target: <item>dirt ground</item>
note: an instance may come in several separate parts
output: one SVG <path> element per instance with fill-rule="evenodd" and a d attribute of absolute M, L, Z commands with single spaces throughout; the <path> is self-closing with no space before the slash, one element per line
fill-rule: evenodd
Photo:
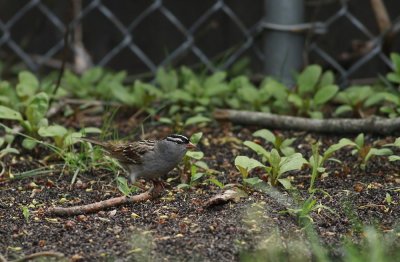
<path fill-rule="evenodd" d="M 95 169 L 79 175 L 75 184 L 71 185 L 72 172 L 60 175 L 61 166 L 54 166 L 55 172 L 16 180 L 6 180 L 9 171 L 16 173 L 44 166 L 40 158 L 47 154 L 45 148 L 35 152 L 24 151 L 18 156 L 9 155 L 2 159 L 7 168 L 0 184 L 0 253 L 8 260 L 17 259 L 36 252 L 51 251 L 63 253 L 67 261 L 230 261 L 246 260 L 246 254 L 254 254 L 255 250 L 284 249 L 288 257 L 297 256 L 298 261 L 311 259 L 312 255 L 303 230 L 294 214 L 278 212 L 297 207 L 296 203 L 308 197 L 311 170 L 307 167 L 287 175 L 297 190 L 289 192 L 280 187 L 273 189 L 268 187 L 263 190 L 250 189 L 248 196 L 236 201 L 204 208 L 204 203 L 213 196 L 224 191 L 203 177 L 198 184 L 188 189 L 178 189 L 179 179 L 169 181 L 162 196 L 157 199 L 109 209 L 95 213 L 69 217 L 58 217 L 47 215 L 46 210 L 51 206 L 71 206 L 91 203 L 123 195 L 118 189 L 113 175 L 109 170 Z M 399 163 L 388 161 L 387 157 L 372 157 L 364 172 L 359 168 L 357 156 L 351 155 L 351 148 L 343 148 L 334 155 L 343 162 L 343 167 L 335 162 L 327 162 L 328 173 L 316 181 L 314 187 L 322 189 L 331 196 L 318 192 L 315 196 L 317 202 L 334 210 L 336 215 L 324 209 L 312 211 L 313 226 L 323 246 L 328 247 L 331 257 L 339 258 L 343 255 L 340 246 L 345 237 L 357 241 L 362 235 L 362 224 L 371 225 L 384 231 L 390 231 L 396 227 L 400 212 L 398 187 L 400 189 Z M 222 172 L 213 176 L 224 184 L 242 184 L 241 175 L 234 165 L 235 155 L 244 155 L 262 160 L 238 141 L 254 140 L 251 133 L 259 128 L 212 124 L 203 128 L 185 130 L 184 134 L 189 136 L 196 131 L 202 131 L 204 135 L 198 147 L 205 155 L 204 160 L 210 168 Z M 344 136 L 353 139 L 356 135 L 330 135 L 280 131 L 286 137 L 297 137 L 293 147 L 308 159 L 311 155 L 310 142 L 322 141 L 321 152 Z M 145 129 L 151 137 L 155 132 L 159 136 L 169 133 L 170 129 L 151 125 Z M 392 143 L 397 136 L 382 137 L 366 135 L 367 144 L 380 139 Z M 168 174 L 168 178 L 180 177 L 176 168 Z M 30 214 L 27 222 L 21 206 L 28 207 Z M 256 169 L 249 177 L 260 176 L 266 173 Z M 266 147 L 269 151 L 273 146 L 265 142 Z M 391 203 L 387 202 L 387 192 L 391 197 Z"/>

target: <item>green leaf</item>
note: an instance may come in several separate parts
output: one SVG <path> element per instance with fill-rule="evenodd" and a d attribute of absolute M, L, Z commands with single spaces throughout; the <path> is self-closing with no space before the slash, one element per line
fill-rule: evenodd
<path fill-rule="evenodd" d="M 285 147 L 281 149 L 282 154 L 285 156 L 289 156 L 294 154 L 295 153 L 295 149 L 291 147 Z"/>
<path fill-rule="evenodd" d="M 390 72 L 390 74 L 389 72 L 386 76 L 388 80 L 393 82 L 396 83 L 400 83 L 400 74 L 398 74 Z"/>
<path fill-rule="evenodd" d="M 247 170 L 247 172 L 257 167 L 264 167 L 264 165 L 255 159 L 249 158 L 246 156 L 237 156 L 235 159 L 235 166 L 237 167 L 241 167 Z"/>
<path fill-rule="evenodd" d="M 27 107 L 26 111 L 26 115 L 28 120 L 31 125 L 35 126 L 41 119 L 45 117 L 46 114 L 48 109 L 49 99 L 47 94 L 43 92 L 42 92 L 35 95 Z"/>
<path fill-rule="evenodd" d="M 67 133 L 68 132 L 66 128 L 60 125 L 54 125 L 50 126 L 44 127 L 39 128 L 38 133 L 40 136 L 45 137 L 58 137 L 63 138 Z"/>
<path fill-rule="evenodd" d="M 31 150 L 36 146 L 37 142 L 34 140 L 29 138 L 25 138 L 22 143 L 22 146 L 27 149 L 30 150 Z"/>
<path fill-rule="evenodd" d="M 395 155 L 391 155 L 390 157 L 389 155 L 389 161 L 399 161 L 400 160 L 400 156 Z"/>
<path fill-rule="evenodd" d="M 322 70 L 322 68 L 318 65 L 310 65 L 300 74 L 297 81 L 298 85 L 298 91 L 300 96 L 307 92 L 313 92 L 321 74 Z"/>
<path fill-rule="evenodd" d="M 257 177 L 252 177 L 254 178 L 249 178 L 243 179 L 244 181 L 245 182 L 249 184 L 251 186 L 253 186 L 259 183 L 261 183 L 264 181 L 262 180 L 261 179 Z"/>
<path fill-rule="evenodd" d="M 364 135 L 365 134 L 361 133 L 356 137 L 355 142 L 358 148 L 360 148 L 360 149 L 364 147 Z"/>
<path fill-rule="evenodd" d="M 225 81 L 227 74 L 226 72 L 220 71 L 218 72 L 216 72 L 210 76 L 206 78 L 206 79 L 204 82 L 204 87 L 207 89 L 212 89 L 213 87 L 218 85 Z"/>
<path fill-rule="evenodd" d="M 303 108 L 303 99 L 298 95 L 294 93 L 290 93 L 288 97 L 288 101 L 294 105 L 295 107 L 299 108 Z"/>
<path fill-rule="evenodd" d="M 18 112 L 10 108 L 0 105 L 0 119 L 5 119 L 14 120 L 23 121 L 22 115 Z"/>
<path fill-rule="evenodd" d="M 191 186 L 185 183 L 182 183 L 180 184 L 176 187 L 180 189 L 181 188 L 188 188 Z"/>
<path fill-rule="evenodd" d="M 337 85 L 325 85 L 317 91 L 313 99 L 313 104 L 314 106 L 326 103 L 328 101 L 333 98 L 336 94 L 338 92 L 339 88 Z"/>
<path fill-rule="evenodd" d="M 323 119 L 323 115 L 322 112 L 318 111 L 309 111 L 307 112 L 311 118 L 316 119 Z"/>
<path fill-rule="evenodd" d="M 125 195 L 129 195 L 131 192 L 130 188 L 128 187 L 126 178 L 119 176 L 116 177 L 116 178 L 118 189 Z"/>
<path fill-rule="evenodd" d="M 96 127 L 84 127 L 86 128 L 83 128 L 79 131 L 83 134 L 96 133 L 101 133 L 102 131 L 102 130 Z"/>
<path fill-rule="evenodd" d="M 198 132 L 194 134 L 190 137 L 190 141 L 195 145 L 197 145 L 199 142 L 203 134 L 202 132 Z"/>
<path fill-rule="evenodd" d="M 380 93 L 376 93 L 372 96 L 368 97 L 366 101 L 364 103 L 364 107 L 369 107 L 378 104 L 383 100 L 387 100 L 393 98 L 391 97 L 395 97 L 393 94 L 385 92 L 378 92 Z"/>
<path fill-rule="evenodd" d="M 261 88 L 266 90 L 269 93 L 276 99 L 280 101 L 286 101 L 287 99 L 288 93 L 288 89 L 286 86 L 279 82 L 275 80 L 270 78 L 266 78 L 262 84 L 261 83 Z"/>
<path fill-rule="evenodd" d="M 196 173 L 193 175 L 192 182 L 194 182 L 198 180 L 206 174 L 202 173 Z M 192 166 L 192 168 L 195 167 L 197 166 Z"/>
<path fill-rule="evenodd" d="M 337 144 L 332 145 L 325 151 L 324 155 L 324 159 L 325 159 L 331 155 L 331 154 L 345 146 L 352 145 L 354 146 L 355 144 L 354 142 L 346 138 L 342 138 Z"/>
<path fill-rule="evenodd" d="M 157 82 L 160 84 L 163 90 L 169 92 L 178 88 L 178 78 L 177 74 L 175 70 L 170 70 L 167 72 L 164 68 L 160 68 L 157 72 L 156 77 Z"/>
<path fill-rule="evenodd" d="M 308 163 L 307 162 L 302 156 L 302 154 L 298 153 L 296 153 L 288 157 L 283 157 L 281 163 L 280 162 L 279 174 L 282 174 L 286 172 L 295 170 L 300 169 L 303 165 L 304 163 Z"/>
<path fill-rule="evenodd" d="M 200 151 L 187 151 L 186 154 L 188 156 L 191 158 L 198 160 L 202 159 L 204 157 L 204 153 Z"/>
<path fill-rule="evenodd" d="M 1 150 L 0 149 L 0 154 L 6 153 L 19 154 L 20 154 L 19 150 L 18 150 L 14 148 L 5 148 Z"/>
<path fill-rule="evenodd" d="M 395 73 L 396 71 L 399 75 L 400 73 L 400 54 L 396 53 L 394 53 L 394 52 L 390 54 L 391 60 L 395 69 Z"/>
<path fill-rule="evenodd" d="M 169 118 L 165 117 L 160 117 L 158 120 L 158 122 L 166 124 L 173 124 L 173 120 Z"/>
<path fill-rule="evenodd" d="M 289 147 L 296 139 L 296 137 L 292 138 L 285 139 L 282 143 L 281 146 L 283 148 Z"/>
<path fill-rule="evenodd" d="M 102 67 L 94 67 L 84 72 L 81 77 L 82 82 L 87 85 L 92 84 L 99 81 L 104 74 L 104 69 L 103 71 Z"/>
<path fill-rule="evenodd" d="M 196 115 L 198 116 L 194 116 L 189 118 L 185 121 L 185 126 L 186 126 L 202 123 L 206 122 L 210 122 L 211 120 L 210 118 L 200 115 Z"/>
<path fill-rule="evenodd" d="M 347 112 L 352 112 L 353 110 L 353 108 L 349 105 L 342 105 L 338 107 L 337 107 L 334 113 L 335 116 L 340 115 Z"/>
<path fill-rule="evenodd" d="M 208 163 L 206 163 L 203 161 L 197 161 L 196 160 L 195 165 L 200 168 L 205 170 L 209 170 L 210 169 L 207 164 Z"/>
<path fill-rule="evenodd" d="M 21 71 L 18 76 L 19 80 L 19 82 L 16 87 L 16 91 L 18 96 L 21 97 L 31 97 L 35 94 L 39 87 L 39 83 L 36 77 L 31 73 L 27 71 Z"/>
<path fill-rule="evenodd" d="M 262 130 L 258 130 L 252 134 L 254 135 L 252 136 L 264 138 L 266 140 L 274 144 L 276 139 L 275 135 L 269 130 L 267 129 L 260 129 Z"/>
<path fill-rule="evenodd" d="M 267 159 L 269 159 L 270 155 L 270 153 L 263 148 L 263 147 L 258 144 L 255 143 L 251 141 L 245 141 L 243 144 L 253 150 L 258 154 L 264 155 L 263 156 Z"/>
<path fill-rule="evenodd" d="M 290 180 L 286 178 L 280 178 L 276 180 L 286 189 L 291 189 L 294 187 L 291 184 Z"/>
<path fill-rule="evenodd" d="M 29 209 L 25 207 L 22 207 L 24 217 L 27 223 L 29 222 Z"/>
<path fill-rule="evenodd" d="M 269 160 L 268 160 L 270 164 L 273 168 L 278 167 L 281 160 L 281 158 L 277 150 L 275 148 L 271 150 L 270 156 Z"/>
<path fill-rule="evenodd" d="M 209 181 L 213 183 L 219 187 L 219 188 L 223 189 L 224 187 L 225 186 L 218 181 L 219 180 L 213 179 L 206 179 Z"/>
<path fill-rule="evenodd" d="M 320 81 L 319 85 L 322 87 L 328 85 L 333 85 L 335 81 L 335 79 L 334 75 L 332 71 L 329 70 L 324 73 L 323 74 Z"/>

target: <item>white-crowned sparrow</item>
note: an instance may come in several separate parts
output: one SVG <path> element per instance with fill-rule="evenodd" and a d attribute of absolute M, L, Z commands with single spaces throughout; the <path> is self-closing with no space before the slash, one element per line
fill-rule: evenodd
<path fill-rule="evenodd" d="M 133 185 L 138 177 L 143 177 L 151 179 L 154 183 L 156 178 L 158 178 L 166 174 L 174 168 L 181 161 L 187 150 L 195 148 L 188 138 L 182 135 L 172 134 L 159 141 L 149 140 L 145 140 L 129 143 L 124 143 L 108 141 L 99 141 L 87 138 L 79 138 L 81 140 L 102 146 L 104 148 L 108 155 L 118 160 L 123 167 L 129 172 L 130 181 L 131 181 Z"/>

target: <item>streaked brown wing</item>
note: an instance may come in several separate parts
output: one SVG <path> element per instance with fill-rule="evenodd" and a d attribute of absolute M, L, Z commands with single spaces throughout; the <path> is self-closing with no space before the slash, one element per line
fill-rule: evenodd
<path fill-rule="evenodd" d="M 123 156 L 124 157 L 121 157 L 120 161 L 137 165 L 143 164 L 141 159 L 142 157 L 145 153 L 154 149 L 154 141 L 146 140 L 143 141 L 140 141 L 124 145 L 119 147 L 115 150 L 114 149 L 113 153 Z"/>

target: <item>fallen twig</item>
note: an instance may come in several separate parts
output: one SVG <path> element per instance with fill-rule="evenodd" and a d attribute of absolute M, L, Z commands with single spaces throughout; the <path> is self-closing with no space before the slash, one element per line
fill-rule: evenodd
<path fill-rule="evenodd" d="M 257 125 L 271 128 L 282 129 L 299 130 L 316 132 L 337 133 L 359 133 L 363 132 L 368 133 L 389 134 L 400 129 L 400 118 L 393 118 L 389 119 L 385 118 L 372 117 L 363 119 L 347 119 L 343 118 L 331 119 L 313 119 L 291 116 L 277 115 L 268 113 L 233 110 L 218 109 L 213 112 L 215 120 L 227 120 L 239 124 Z"/>
<path fill-rule="evenodd" d="M 150 190 L 138 195 L 117 197 L 98 202 L 90 204 L 78 206 L 68 207 L 49 207 L 48 211 L 50 215 L 61 216 L 71 216 L 75 215 L 86 214 L 100 211 L 111 207 L 115 207 L 121 205 L 130 204 L 158 197 L 164 189 L 162 184 L 154 184 L 154 190 Z"/>
<path fill-rule="evenodd" d="M 61 216 L 71 216 L 75 215 L 86 214 L 100 211 L 108 208 L 117 206 L 127 204 L 133 203 L 146 200 L 152 198 L 151 194 L 147 192 L 141 194 L 133 196 L 124 196 L 113 198 L 98 202 L 90 204 L 79 206 L 65 207 L 50 207 L 48 212 L 52 215 Z"/>

